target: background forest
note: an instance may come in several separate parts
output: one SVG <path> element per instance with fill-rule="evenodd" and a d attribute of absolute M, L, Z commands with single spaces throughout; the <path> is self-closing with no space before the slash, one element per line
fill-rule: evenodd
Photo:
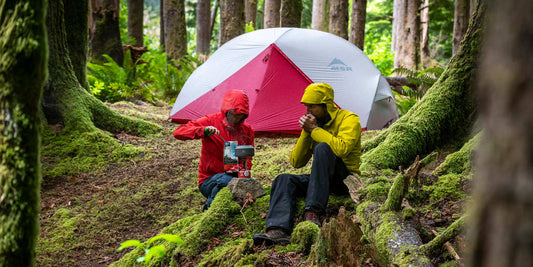
<path fill-rule="evenodd" d="M 531 151 L 531 83 L 527 76 L 532 72 L 531 57 L 533 4 L 526 0 L 499 1 L 483 0 L 201 0 L 82 0 L 78 1 L 0 0 L 0 175 L 0 266 L 448 266 L 526 266 L 533 265 L 531 200 L 532 196 Z M 300 170 L 291 167 L 287 158 L 296 140 L 296 136 L 258 136 L 252 173 L 267 192 L 263 197 L 235 199 L 228 188 L 221 191 L 208 211 L 200 212 L 204 199 L 197 189 L 197 170 L 201 141 L 176 141 L 171 134 L 177 125 L 167 120 L 171 107 L 190 74 L 224 43 L 245 32 L 274 27 L 301 27 L 329 32 L 346 39 L 365 52 L 391 85 L 401 118 L 386 129 L 363 132 L 362 175 L 345 179 L 350 191 L 350 197 L 331 197 L 323 227 L 301 222 L 302 200 L 289 246 L 252 246 L 252 234 L 264 231 L 271 182 L 279 173 L 308 173 L 310 164 Z"/>

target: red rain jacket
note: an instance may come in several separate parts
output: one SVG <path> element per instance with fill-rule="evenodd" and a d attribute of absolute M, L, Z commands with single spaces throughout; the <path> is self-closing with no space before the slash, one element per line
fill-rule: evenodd
<path fill-rule="evenodd" d="M 224 95 L 221 107 L 221 112 L 208 115 L 198 119 L 179 126 L 174 133 L 174 137 L 180 140 L 189 140 L 202 138 L 202 145 L 199 166 L 199 187 L 207 178 L 219 173 L 224 173 L 224 168 L 223 157 L 224 143 L 223 139 L 226 141 L 238 141 L 238 145 L 250 145 L 254 146 L 254 130 L 250 125 L 243 121 L 233 126 L 229 124 L 225 115 L 227 111 L 232 110 L 237 114 L 244 114 L 249 115 L 249 101 L 247 96 L 243 91 L 237 90 L 230 90 Z M 208 126 L 215 126 L 219 131 L 221 136 L 215 135 L 206 137 L 203 130 Z M 251 157 L 247 163 L 247 167 L 251 169 L 252 163 Z"/>

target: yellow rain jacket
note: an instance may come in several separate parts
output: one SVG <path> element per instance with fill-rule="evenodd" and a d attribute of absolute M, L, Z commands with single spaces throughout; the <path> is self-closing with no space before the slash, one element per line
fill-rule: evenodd
<path fill-rule="evenodd" d="M 303 129 L 297 142 L 290 155 L 290 160 L 293 167 L 298 168 L 305 166 L 311 157 L 315 146 L 319 143 L 327 143 L 335 154 L 341 158 L 350 172 L 360 174 L 359 165 L 360 167 L 361 145 L 361 127 L 359 117 L 354 113 L 350 111 L 337 108 L 333 101 L 334 95 L 332 87 L 330 85 L 322 83 L 313 83 L 306 88 L 301 101 L 302 103 L 313 104 L 326 104 L 328 112 L 332 119 L 322 127 L 317 127 L 310 134 Z"/>

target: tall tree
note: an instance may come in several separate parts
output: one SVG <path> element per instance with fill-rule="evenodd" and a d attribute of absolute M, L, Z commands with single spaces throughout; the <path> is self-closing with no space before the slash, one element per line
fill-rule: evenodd
<path fill-rule="evenodd" d="M 447 67 L 435 84 L 427 91 L 422 100 L 413 106 L 406 115 L 402 117 L 388 128 L 382 131 L 378 136 L 363 144 L 363 155 L 361 159 L 361 170 L 370 170 L 377 166 L 381 168 L 393 168 L 410 163 L 418 155 L 423 155 L 453 140 L 464 140 L 470 133 L 477 114 L 477 106 L 473 91 L 473 84 L 476 74 L 478 60 L 481 48 L 482 34 L 484 27 L 484 5 L 479 4 L 477 13 L 473 16 L 462 47 L 452 58 Z"/>
<path fill-rule="evenodd" d="M 144 0 L 127 0 L 128 14 L 128 37 L 135 40 L 134 46 L 139 47 L 143 47 L 143 20 Z"/>
<path fill-rule="evenodd" d="M 165 51 L 164 46 L 165 48 L 165 29 L 164 27 L 165 21 L 164 12 L 165 14 L 164 2 L 165 2 L 164 0 L 160 0 L 160 41 L 160 49 L 163 51 Z"/>
<path fill-rule="evenodd" d="M 348 0 L 330 0 L 329 23 L 329 32 L 338 36 L 345 39 L 348 39 L 348 31 L 349 5 Z"/>
<path fill-rule="evenodd" d="M 325 31 L 327 32 L 329 27 L 328 25 L 329 19 L 329 17 L 328 12 L 329 14 L 328 1 L 326 0 L 313 0 L 312 13 L 312 29 L 316 30 Z"/>
<path fill-rule="evenodd" d="M 453 45 L 452 52 L 454 54 L 456 53 L 459 47 L 460 43 L 463 39 L 468 26 L 468 24 L 470 13 L 469 0 L 455 0 L 454 13 L 453 41 Z"/>
<path fill-rule="evenodd" d="M 220 25 L 219 46 L 221 46 L 228 41 L 237 36 L 244 33 L 245 28 L 244 5 L 244 0 L 220 0 Z"/>
<path fill-rule="evenodd" d="M 280 27 L 300 27 L 301 23 L 301 18 L 303 6 L 301 0 L 282 0 L 280 10 Z"/>
<path fill-rule="evenodd" d="M 351 24 L 349 37 L 349 41 L 355 45 L 362 50 L 364 49 L 365 26 L 366 22 L 366 18 L 367 0 L 353 0 L 351 18 Z"/>
<path fill-rule="evenodd" d="M 394 0 L 393 3 L 393 17 L 391 43 L 391 49 L 393 52 L 397 52 L 399 44 L 398 43 L 398 34 L 399 36 L 401 29 L 405 28 L 405 18 L 407 10 L 407 0 Z"/>
<path fill-rule="evenodd" d="M 281 0 L 264 0 L 264 28 L 272 28 L 279 27 L 280 25 L 280 16 Z"/>
<path fill-rule="evenodd" d="M 420 50 L 420 55 L 422 67 L 425 69 L 429 67 L 431 60 L 429 46 L 429 24 L 430 20 L 429 13 L 429 0 L 424 0 L 421 7 L 420 12 L 421 37 Z"/>
<path fill-rule="evenodd" d="M 196 43 L 196 51 L 198 55 L 208 55 L 210 51 L 211 25 L 210 0 L 198 0 L 197 4 L 196 17 L 197 32 Z"/>
<path fill-rule="evenodd" d="M 532 211 L 533 195 L 533 141 L 531 127 L 533 123 L 533 82 L 530 76 L 533 71 L 533 25 L 531 17 L 533 13 L 533 2 L 529 0 L 492 1 L 488 5 L 487 33 L 481 60 L 477 91 L 480 102 L 480 121 L 484 129 L 481 144 L 476 152 L 477 164 L 475 175 L 473 218 L 470 229 L 473 252 L 468 266 L 533 266 L 533 215 Z"/>
<path fill-rule="evenodd" d="M 34 266 L 36 241 L 39 234 L 40 188 L 40 132 L 39 103 L 44 82 L 46 78 L 47 50 L 45 22 L 45 1 L 29 0 L 10 1 L 0 0 L 0 134 L 0 260 L 0 266 Z"/>
<path fill-rule="evenodd" d="M 99 61 L 105 60 L 102 56 L 105 54 L 109 55 L 116 63 L 122 66 L 123 62 L 123 52 L 119 27 L 119 0 L 91 0 L 90 3 L 89 38 L 89 57 L 94 60 Z"/>
<path fill-rule="evenodd" d="M 258 2 L 257 0 L 245 0 L 245 23 L 248 24 L 251 22 L 253 23 L 254 28 L 258 29 L 256 22 Z"/>
<path fill-rule="evenodd" d="M 164 0 L 164 6 L 165 10 L 164 12 L 165 34 L 165 49 L 168 59 L 179 60 L 187 54 L 187 34 L 185 20 L 185 0 Z"/>
<path fill-rule="evenodd" d="M 394 68 L 405 67 L 409 69 L 418 69 L 420 60 L 419 54 L 420 42 L 420 16 L 419 14 L 420 0 L 401 0 L 403 1 L 396 0 L 403 3 L 403 6 L 398 6 L 402 11 L 398 12 L 398 14 L 403 14 L 403 17 L 394 18 L 395 22 L 398 18 L 398 23 L 404 27 L 399 26 L 396 33 L 395 40 L 395 49 Z M 396 9 L 396 1 L 395 3 L 395 11 Z"/>
<path fill-rule="evenodd" d="M 83 1 L 71 1 L 77 5 L 71 6 L 81 14 L 72 21 L 67 21 L 65 15 L 64 4 L 67 0 L 49 1 L 46 26 L 48 34 L 49 58 L 48 64 L 49 78 L 44 88 L 42 106 L 48 124 L 63 124 L 65 132 L 78 132 L 78 133 L 99 131 L 100 129 L 112 132 L 125 131 L 131 133 L 145 134 L 158 131 L 159 127 L 151 123 L 119 115 L 105 105 L 80 85 L 73 69 L 66 38 L 74 33 L 66 34 L 66 25 L 76 23 L 80 20 L 87 20 L 88 6 L 83 4 Z M 80 46 L 86 46 L 86 43 L 79 43 Z M 83 31 L 76 34 L 84 34 Z"/>
<path fill-rule="evenodd" d="M 69 1 L 65 2 L 65 9 L 70 11 L 65 14 L 65 19 L 68 21 L 77 21 L 79 22 L 66 25 L 67 35 L 68 33 L 67 39 L 68 49 L 71 56 L 72 65 L 78 81 L 86 90 L 90 91 L 89 85 L 88 85 L 86 72 L 87 56 L 87 46 L 80 46 L 79 43 L 88 44 L 88 20 L 78 20 L 79 16 L 84 17 L 87 15 L 83 14 L 79 14 L 79 10 L 74 9 L 76 4 L 87 6 L 89 5 L 88 0 L 79 0 L 78 3 L 72 3 L 75 1 Z M 80 33 L 86 33 L 84 34 L 78 34 Z"/>

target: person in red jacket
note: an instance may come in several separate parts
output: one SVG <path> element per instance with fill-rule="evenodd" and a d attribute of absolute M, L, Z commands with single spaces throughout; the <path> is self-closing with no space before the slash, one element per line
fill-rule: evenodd
<path fill-rule="evenodd" d="M 245 92 L 240 90 L 230 90 L 224 95 L 221 106 L 221 112 L 207 115 L 198 119 L 179 126 L 174 132 L 174 137 L 180 140 L 202 139 L 202 145 L 199 166 L 199 181 L 198 186 L 200 191 L 207 199 L 203 209 L 204 211 L 208 209 L 219 190 L 227 185 L 232 178 L 236 177 L 237 173 L 225 171 L 224 160 L 224 149 L 228 142 L 233 141 L 237 141 L 237 145 L 250 145 L 254 146 L 254 131 L 252 127 L 244 121 L 249 116 L 249 99 Z M 252 165 L 252 158 L 247 158 L 246 166 L 249 170 Z M 241 168 L 244 163 L 240 162 Z"/>

